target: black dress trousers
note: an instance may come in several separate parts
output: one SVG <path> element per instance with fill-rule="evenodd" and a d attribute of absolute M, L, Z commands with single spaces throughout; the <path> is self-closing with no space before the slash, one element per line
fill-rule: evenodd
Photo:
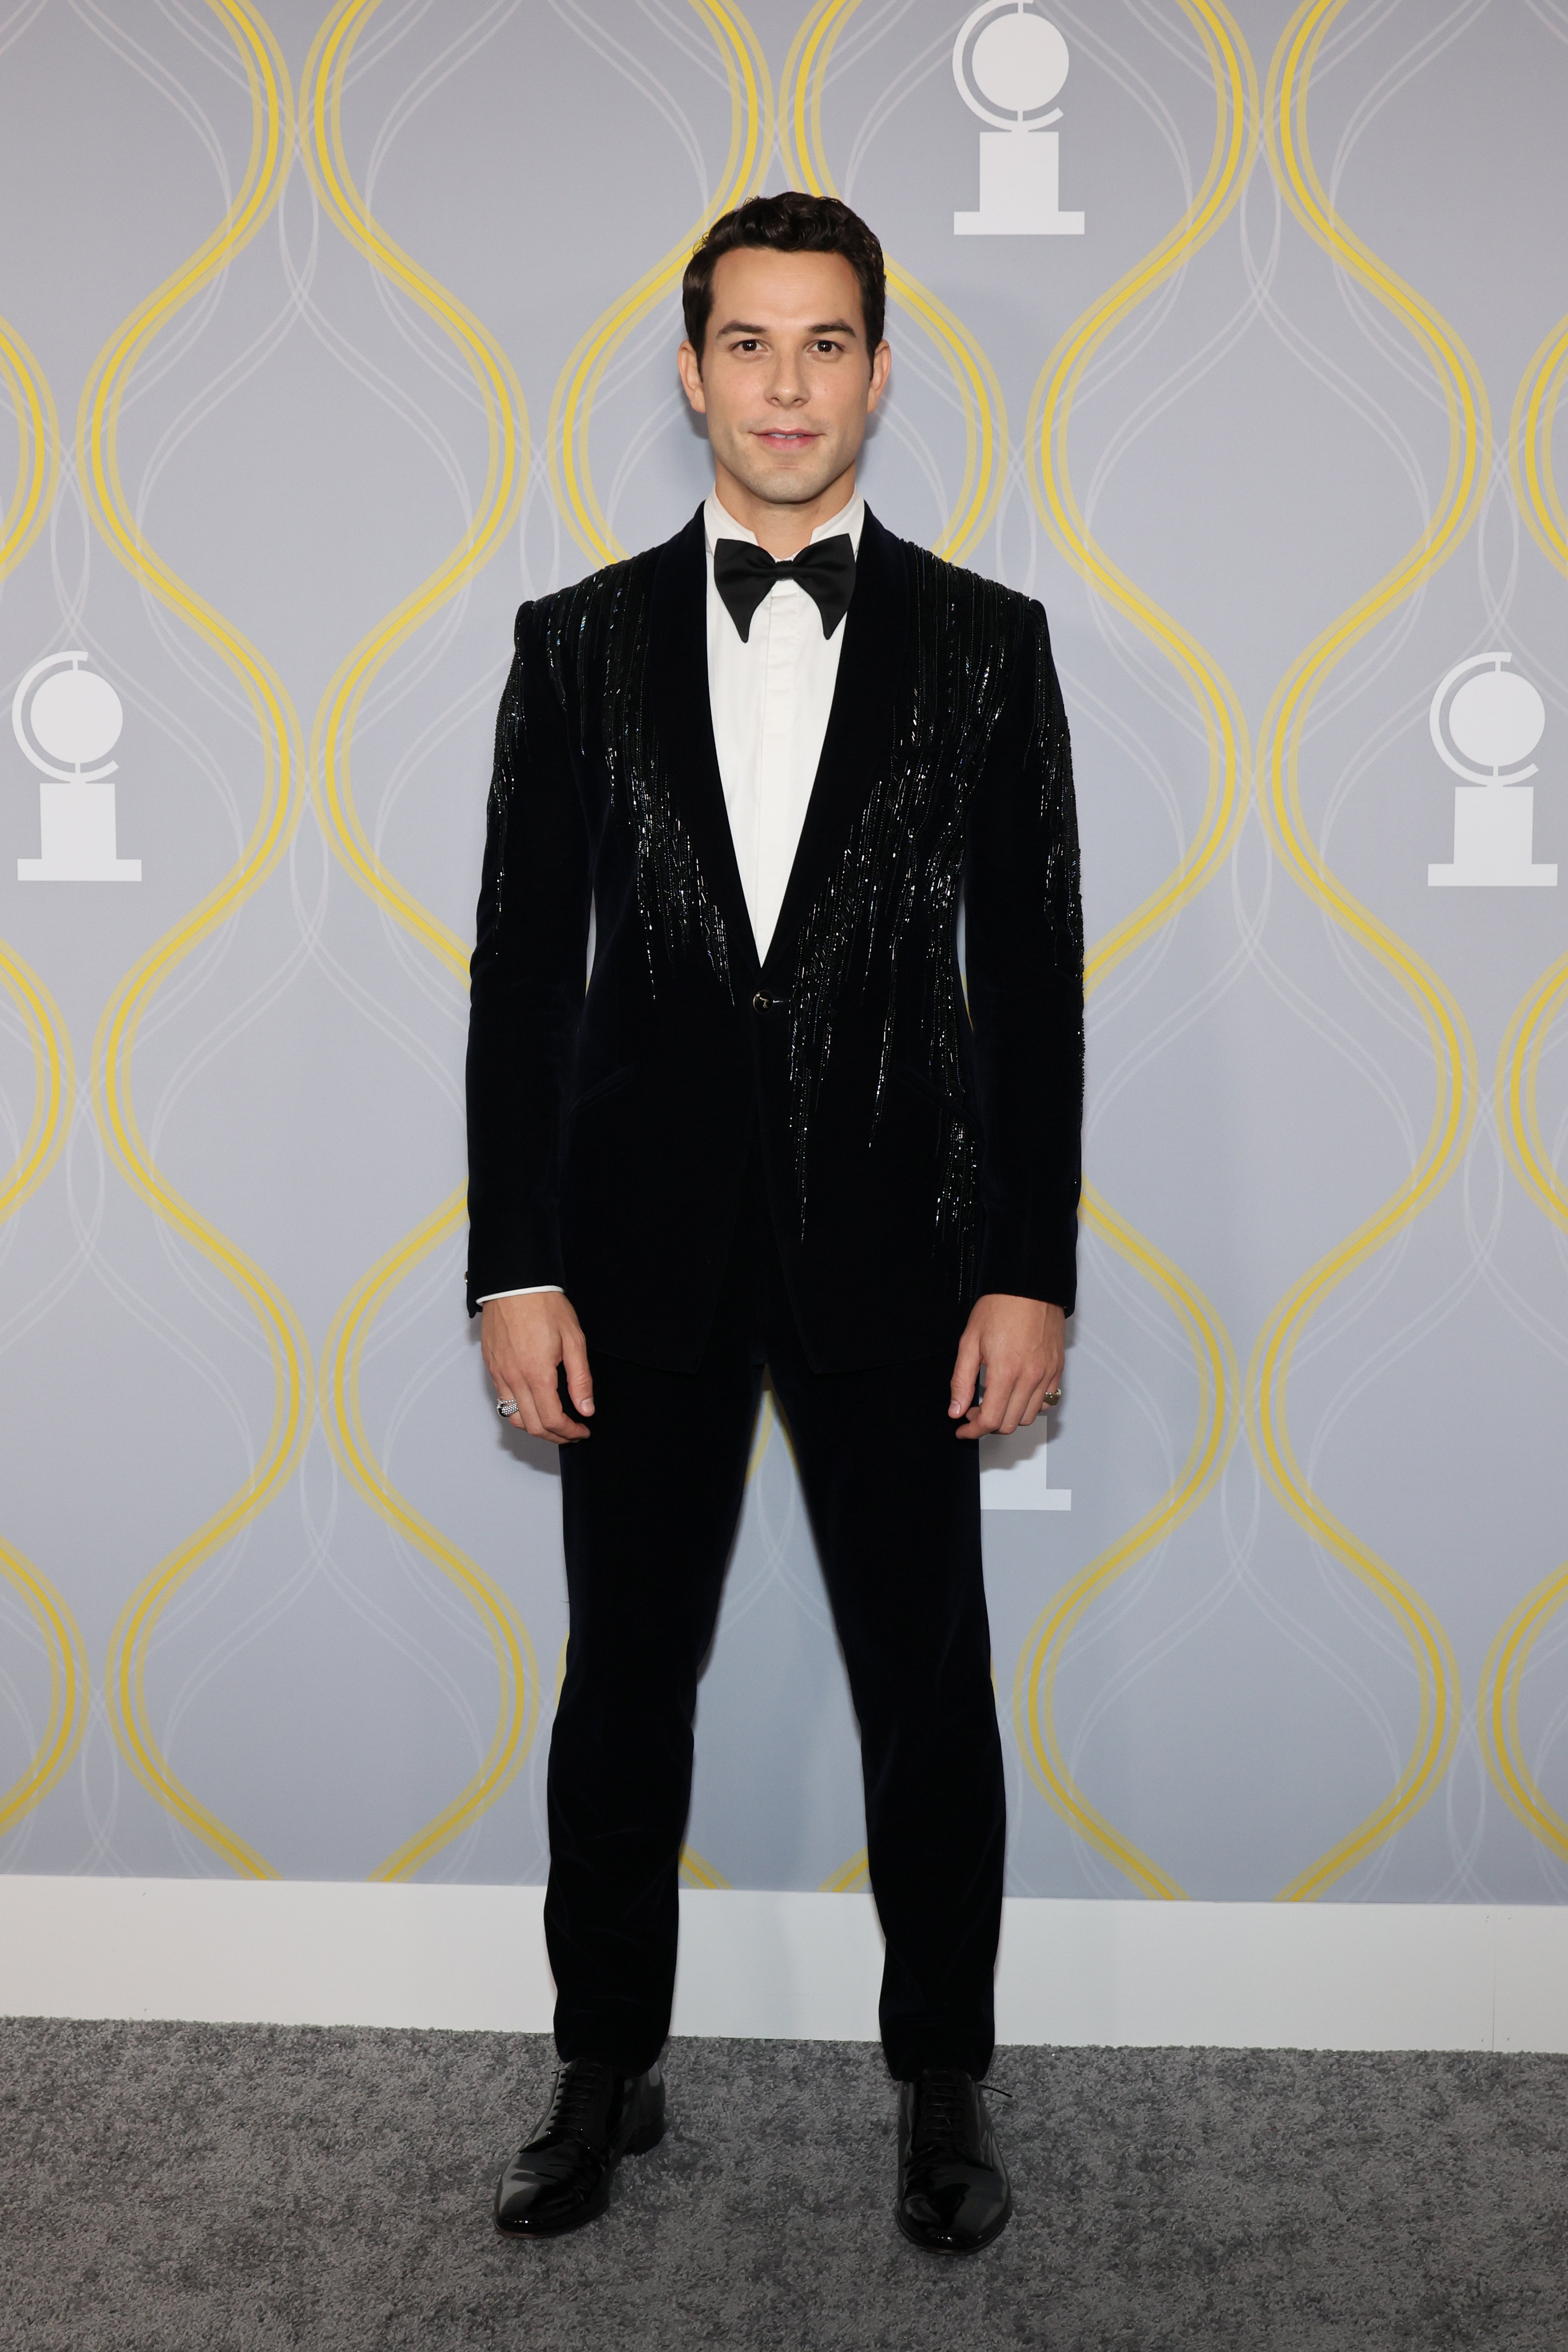
<path fill-rule="evenodd" d="M 859 1722 L 870 1877 L 887 1946 L 879 2023 L 889 2066 L 902 2080 L 932 2064 L 986 2073 L 994 2042 L 993 1976 L 999 1933 L 1005 1842 L 1005 1789 L 982 1571 L 977 1444 L 957 1437 L 948 1412 L 952 1351 L 858 1373 L 816 1374 L 805 1359 L 790 1307 L 754 1148 L 714 1325 L 695 1374 L 647 1369 L 591 1351 L 596 1402 L 590 1439 L 563 1448 L 561 1465 L 571 1640 L 548 1761 L 551 1866 L 544 1917 L 556 1991 L 555 2038 L 562 2060 L 593 2054 L 631 2073 L 653 2064 L 669 2030 L 678 1934 L 678 1859 L 688 1817 L 699 1668 L 713 1636 L 766 1364 L 791 1436 Z"/>

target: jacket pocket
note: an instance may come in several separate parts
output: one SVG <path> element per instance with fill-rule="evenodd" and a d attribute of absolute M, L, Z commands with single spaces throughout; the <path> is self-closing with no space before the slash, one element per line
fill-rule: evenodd
<path fill-rule="evenodd" d="M 967 1122 L 969 1116 L 969 1107 L 963 1097 L 951 1093 L 928 1074 L 906 1064 L 893 1063 L 891 1076 L 921 1097 L 938 1105 L 957 1119 Z"/>
<path fill-rule="evenodd" d="M 569 1120 L 581 1110 L 618 1091 L 630 1084 L 635 1075 L 635 1066 L 629 1065 L 616 1068 L 574 1095 L 568 1105 L 565 1116 Z"/>

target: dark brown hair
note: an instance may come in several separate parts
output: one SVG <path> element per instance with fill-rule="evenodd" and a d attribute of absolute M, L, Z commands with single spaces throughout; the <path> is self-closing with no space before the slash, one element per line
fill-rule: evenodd
<path fill-rule="evenodd" d="M 879 241 L 868 226 L 839 198 L 790 191 L 777 194 L 754 196 L 714 221 L 692 253 L 682 278 L 682 299 L 686 333 L 700 362 L 711 310 L 715 264 L 722 254 L 740 247 L 760 247 L 788 252 L 828 252 L 841 255 L 854 269 L 859 289 L 868 359 L 882 339 L 886 307 L 885 263 Z"/>

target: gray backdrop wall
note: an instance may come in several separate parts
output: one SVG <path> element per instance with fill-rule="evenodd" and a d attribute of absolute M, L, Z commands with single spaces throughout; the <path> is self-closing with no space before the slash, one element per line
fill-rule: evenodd
<path fill-rule="evenodd" d="M 678 269 L 700 223 L 751 187 L 836 186 L 879 227 L 895 268 L 893 391 L 868 446 L 868 495 L 892 527 L 1046 600 L 1075 736 L 1092 955 L 1083 1281 L 1060 1413 L 988 1467 L 986 1547 L 1017 1893 L 1522 1902 L 1568 1896 L 1568 533 L 1551 446 L 1568 356 L 1568 8 L 1561 0 L 1052 2 L 1053 43 L 1032 0 L 26 0 L 0 19 L 0 372 L 9 406 L 0 671 L 16 721 L 0 758 L 1 1856 L 25 1872 L 542 1878 L 543 1759 L 565 1627 L 553 1460 L 500 1427 L 461 1295 L 465 987 L 493 720 L 516 603 L 678 528 L 706 486 L 706 447 L 675 383 Z M 779 1889 L 865 1884 L 855 1729 L 785 1440 L 765 1407 L 720 1632 L 701 1694 L 689 1877 Z"/>

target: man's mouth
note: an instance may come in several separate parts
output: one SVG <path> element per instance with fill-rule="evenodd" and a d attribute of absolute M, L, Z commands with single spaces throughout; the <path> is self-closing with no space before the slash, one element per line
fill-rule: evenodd
<path fill-rule="evenodd" d="M 769 446 L 781 450 L 805 447 L 819 436 L 808 430 L 793 430 L 774 428 L 763 431 L 754 436 Z"/>

